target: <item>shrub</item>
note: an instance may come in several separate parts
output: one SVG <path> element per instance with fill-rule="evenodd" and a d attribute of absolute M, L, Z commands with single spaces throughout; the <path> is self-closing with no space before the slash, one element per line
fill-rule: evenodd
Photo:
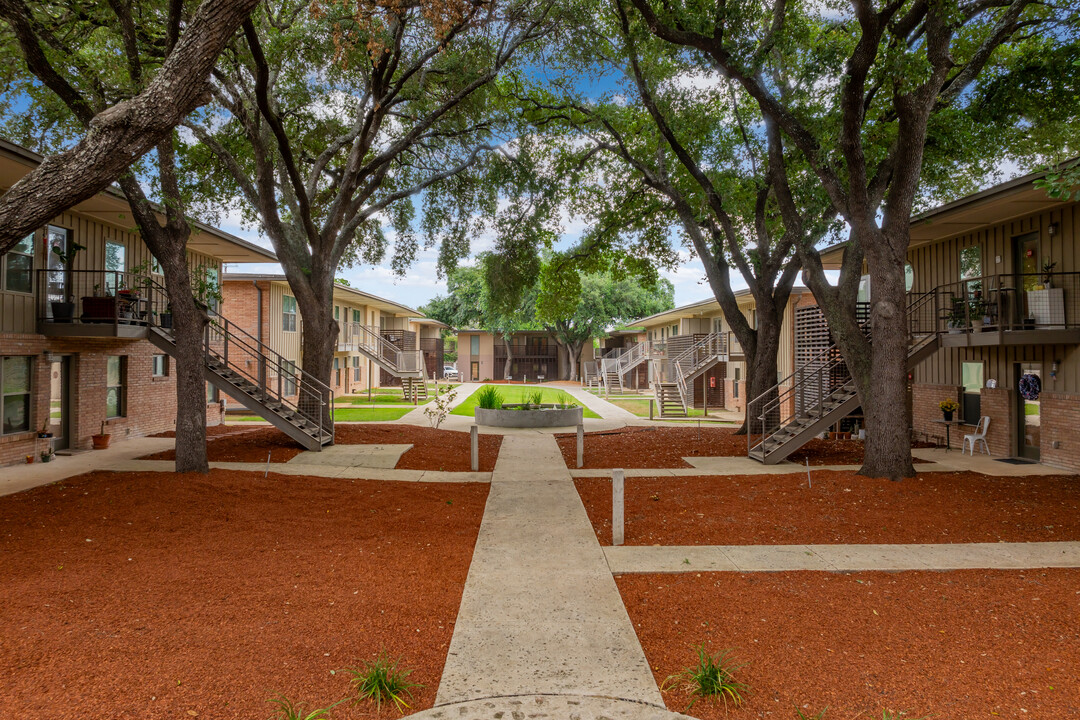
<path fill-rule="evenodd" d="M 483 409 L 500 409 L 503 402 L 503 395 L 494 385 L 486 385 L 477 392 L 477 406 Z"/>
<path fill-rule="evenodd" d="M 345 700 L 343 699 L 326 708 L 316 709 L 305 715 L 303 711 L 304 703 L 294 703 L 283 696 L 279 696 L 268 701 L 270 704 L 278 706 L 277 712 L 275 716 L 275 720 L 327 720 L 329 711 Z"/>
<path fill-rule="evenodd" d="M 668 677 L 661 689 L 668 689 L 681 680 L 685 681 L 690 693 L 696 696 L 688 706 L 688 711 L 699 698 L 709 698 L 722 700 L 726 706 L 729 701 L 737 708 L 742 702 L 744 696 L 750 689 L 748 685 L 735 679 L 734 673 L 745 665 L 735 665 L 730 662 L 729 657 L 732 651 L 725 650 L 713 656 L 708 654 L 703 646 L 698 646 L 698 666 L 685 669 L 681 672 Z"/>
<path fill-rule="evenodd" d="M 525 396 L 525 403 L 538 406 L 542 404 L 543 396 L 543 391 L 539 389 Z"/>
<path fill-rule="evenodd" d="M 423 687 L 421 684 L 409 682 L 407 678 L 412 670 L 398 670 L 398 660 L 391 661 L 384 650 L 374 661 L 365 661 L 361 667 L 346 668 L 346 672 L 351 675 L 351 686 L 356 694 L 355 703 L 364 700 L 374 700 L 377 712 L 381 709 L 382 703 L 388 701 L 393 703 L 401 714 L 409 707 L 404 697 L 412 698 L 412 689 Z"/>
<path fill-rule="evenodd" d="M 569 394 L 564 391 L 560 391 L 555 399 L 556 406 L 561 409 L 568 409 L 577 405 L 573 398 Z"/>

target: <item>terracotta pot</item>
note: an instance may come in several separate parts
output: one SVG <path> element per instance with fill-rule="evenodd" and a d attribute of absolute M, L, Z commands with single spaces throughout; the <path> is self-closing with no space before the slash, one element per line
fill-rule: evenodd
<path fill-rule="evenodd" d="M 92 435 L 93 449 L 97 450 L 102 449 L 108 449 L 111 439 L 111 434 L 97 434 L 99 435 Z"/>
<path fill-rule="evenodd" d="M 26 463 L 31 465 L 34 461 L 34 455 L 27 455 L 26 458 Z"/>

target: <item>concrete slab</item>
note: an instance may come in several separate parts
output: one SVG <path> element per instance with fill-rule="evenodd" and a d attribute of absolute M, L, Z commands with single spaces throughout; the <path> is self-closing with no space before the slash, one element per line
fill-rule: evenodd
<path fill-rule="evenodd" d="M 873 570 L 895 571 L 917 569 L 928 569 L 928 565 L 921 559 L 921 555 L 909 546 L 903 545 L 809 545 L 810 550 L 827 563 L 831 569 L 842 571 Z"/>
<path fill-rule="evenodd" d="M 409 716 L 410 720 L 536 720 L 690 720 L 688 716 L 671 712 L 662 707 L 614 698 L 582 696 L 519 695 L 506 697 L 498 697 L 459 703 L 438 705 L 428 710 Z"/>
<path fill-rule="evenodd" d="M 0 468 L 0 496 L 12 494 L 96 470 L 110 469 L 113 464 L 128 462 L 140 456 L 174 448 L 174 439 L 142 437 L 124 440 L 114 440 L 109 449 L 85 452 L 69 456 L 58 456 L 50 463 L 43 463 L 36 457 L 34 463 L 12 465 Z"/>
<path fill-rule="evenodd" d="M 829 570 L 833 569 L 826 561 L 814 553 L 808 546 L 794 545 L 790 546 L 720 546 L 723 552 L 741 572 L 773 571 L 778 569 L 793 570 Z"/>
<path fill-rule="evenodd" d="M 438 706 L 486 698 L 532 694 L 602 696 L 662 706 L 662 700 L 605 559 L 554 439 L 548 433 L 506 436 L 491 481 L 492 485 L 436 701 Z"/>
<path fill-rule="evenodd" d="M 670 573 L 683 572 L 725 572 L 738 571 L 739 567 L 725 553 L 722 548 L 713 546 L 697 547 L 650 547 L 621 546 L 617 547 L 605 547 L 604 552 L 612 574 L 666 572 Z"/>
<path fill-rule="evenodd" d="M 341 467 L 357 467 L 394 469 L 402 455 L 414 446 L 410 444 L 340 444 L 327 447 L 318 452 L 305 450 L 287 462 L 291 464 L 304 465 L 325 465 Z"/>

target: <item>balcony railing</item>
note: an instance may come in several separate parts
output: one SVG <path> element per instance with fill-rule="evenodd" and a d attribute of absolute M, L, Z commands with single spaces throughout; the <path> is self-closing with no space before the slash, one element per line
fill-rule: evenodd
<path fill-rule="evenodd" d="M 59 324 L 145 326 L 149 324 L 172 326 L 168 298 L 162 286 L 145 275 L 116 271 L 43 269 L 37 271 L 36 315 L 40 323 Z"/>
<path fill-rule="evenodd" d="M 549 343 L 538 345 L 527 343 L 511 343 L 510 346 L 514 359 L 549 359 L 558 357 L 558 347 L 553 343 Z M 494 357 L 497 359 L 505 359 L 507 355 L 505 344 L 496 338 L 494 345 Z"/>
<path fill-rule="evenodd" d="M 1005 274 L 990 275 L 967 279 L 935 288 L 934 292 L 936 296 L 934 326 L 938 332 L 952 333 L 998 331 L 1062 330 L 1080 328 L 1080 272 Z M 917 320 L 920 325 L 925 325 L 932 319 L 924 317 Z"/>

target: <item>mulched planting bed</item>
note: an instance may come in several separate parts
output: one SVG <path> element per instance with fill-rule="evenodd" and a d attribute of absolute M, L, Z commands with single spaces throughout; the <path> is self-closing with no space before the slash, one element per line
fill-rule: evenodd
<path fill-rule="evenodd" d="M 806 473 L 775 475 L 630 478 L 625 479 L 625 542 L 629 545 L 721 545 L 748 544 L 923 543 L 1080 540 L 1080 479 L 1074 476 L 998 477 L 969 472 L 927 473 L 899 482 L 861 477 L 852 472 L 818 470 L 812 473 L 813 488 L 808 487 Z M 606 478 L 576 478 L 575 482 L 601 544 L 611 544 L 611 481 Z"/>
<path fill-rule="evenodd" d="M 692 468 L 682 457 L 747 456 L 747 440 L 745 435 L 734 435 L 735 428 L 726 427 L 628 427 L 619 430 L 585 433 L 585 468 Z M 790 455 L 788 459 L 801 464 L 808 460 L 811 466 L 822 465 L 861 464 L 863 460 L 863 443 L 856 440 L 824 440 L 819 438 L 810 441 L 804 447 Z M 576 433 L 555 435 L 568 467 L 576 468 Z M 917 444 L 912 447 L 933 447 L 925 444 Z"/>
<path fill-rule="evenodd" d="M 1020 571 L 973 571 L 834 574 L 818 572 L 752 574 L 718 573 L 620 576 L 615 578 L 658 684 L 697 661 L 696 647 L 702 643 L 711 652 L 733 648 L 733 661 L 747 663 L 734 676 L 752 687 L 742 707 L 727 709 L 712 701 L 698 700 L 689 714 L 709 720 L 725 718 L 796 718 L 796 706 L 809 718 L 828 706 L 824 720 L 880 720 L 884 710 L 903 714 L 896 717 L 965 720 L 976 718 L 1071 718 L 1080 715 L 1080 685 L 1076 681 L 1080 658 L 1080 593 L 1080 569 Z M 680 683 L 663 695 L 670 710 L 685 711 L 691 697 Z"/>
<path fill-rule="evenodd" d="M 340 670 L 385 650 L 426 687 L 415 692 L 414 710 L 433 705 L 487 495 L 487 485 L 356 481 L 215 470 L 208 476 L 155 473 L 94 473 L 0 499 L 0 547 L 4 580 L 0 587 L 0 715 L 15 718 L 266 718 L 273 713 L 266 700 L 280 693 L 313 709 L 345 697 L 349 680 Z M 340 705 L 334 718 L 375 718 L 374 707 Z"/>
<path fill-rule="evenodd" d="M 396 467 L 402 469 L 457 471 L 465 472 L 470 470 L 470 438 L 468 433 L 402 424 L 363 425 L 339 424 L 336 428 L 336 444 L 411 444 L 415 446 L 402 456 Z M 219 439 L 208 440 L 208 459 L 212 462 L 266 462 L 269 453 L 271 462 L 286 462 L 305 450 L 277 428 L 239 428 L 243 432 L 229 434 Z M 480 472 L 493 472 L 503 436 L 480 434 L 479 438 L 480 460 Z M 175 460 L 175 450 L 168 450 L 145 456 L 140 459 L 157 460 Z"/>

